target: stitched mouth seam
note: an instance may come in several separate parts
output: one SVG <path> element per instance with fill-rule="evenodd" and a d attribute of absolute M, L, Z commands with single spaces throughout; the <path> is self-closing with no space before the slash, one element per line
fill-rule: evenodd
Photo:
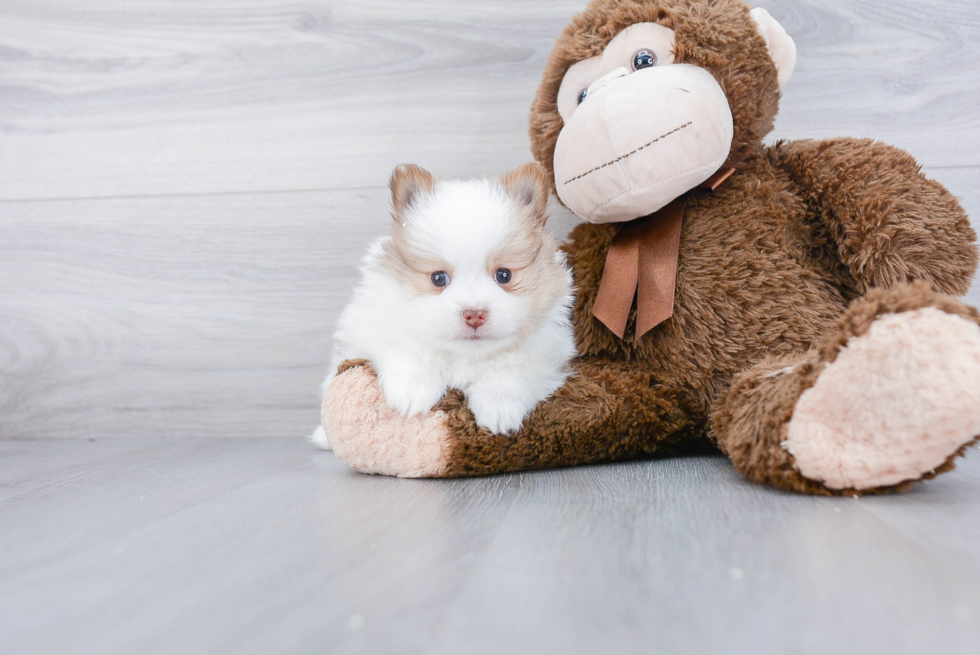
<path fill-rule="evenodd" d="M 631 151 L 597 167 L 563 182 L 563 186 L 573 182 L 610 165 L 617 163 L 665 138 L 670 135 L 688 127 L 694 122 L 690 121 L 663 134 L 649 142 Z"/>

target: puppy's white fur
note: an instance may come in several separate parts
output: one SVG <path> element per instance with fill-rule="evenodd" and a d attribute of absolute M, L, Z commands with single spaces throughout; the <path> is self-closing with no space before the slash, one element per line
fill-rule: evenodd
<path fill-rule="evenodd" d="M 333 372 L 344 359 L 363 358 L 371 361 L 388 404 L 405 416 L 426 413 L 452 388 L 463 390 L 478 425 L 500 434 L 516 430 L 530 411 L 565 382 L 568 362 L 576 353 L 569 317 L 572 300 L 572 278 L 564 257 L 544 227 L 548 188 L 544 174 L 537 165 L 525 165 L 502 180 L 436 181 L 419 167 L 398 167 L 392 177 L 394 216 L 393 232 L 373 242 L 361 266 L 362 278 L 337 324 L 331 364 Z M 486 322 L 475 329 L 465 322 L 462 312 L 471 309 L 486 311 Z M 438 289 L 430 277 L 437 271 L 448 272 L 449 284 Z M 500 267 L 512 271 L 509 284 L 499 284 L 494 275 Z M 310 439 L 328 449 L 328 437 L 320 427 Z M 334 376 L 332 372 L 323 383 L 324 393 Z"/>

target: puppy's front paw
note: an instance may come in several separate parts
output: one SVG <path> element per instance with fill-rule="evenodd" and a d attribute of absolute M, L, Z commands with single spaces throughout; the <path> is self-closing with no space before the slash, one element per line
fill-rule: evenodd
<path fill-rule="evenodd" d="M 387 372 L 379 374 L 379 382 L 388 405 L 404 417 L 409 417 L 427 413 L 445 395 L 446 387 L 440 378 L 416 372 L 405 374 Z"/>
<path fill-rule="evenodd" d="M 488 429 L 497 434 L 509 434 L 515 432 L 521 427 L 524 419 L 531 409 L 527 403 L 515 399 L 492 394 L 481 393 L 473 394 L 466 399 L 478 426 Z"/>

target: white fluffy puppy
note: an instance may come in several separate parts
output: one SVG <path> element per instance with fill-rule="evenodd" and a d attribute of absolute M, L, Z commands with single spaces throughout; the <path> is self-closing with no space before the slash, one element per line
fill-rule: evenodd
<path fill-rule="evenodd" d="M 429 172 L 411 164 L 397 167 L 390 180 L 394 221 L 391 234 L 374 241 L 361 265 L 362 278 L 338 322 L 331 365 L 333 372 L 344 359 L 363 358 L 371 361 L 388 404 L 405 416 L 427 413 L 451 387 L 463 391 L 477 424 L 499 434 L 517 430 L 528 413 L 562 384 L 568 374 L 567 362 L 576 354 L 570 316 L 573 277 L 545 224 L 549 183 L 538 164 L 526 164 L 501 179 L 436 181 Z M 330 448 L 321 426 L 310 438 L 319 445 Z M 334 376 L 332 372 L 323 383 L 326 390 Z"/>

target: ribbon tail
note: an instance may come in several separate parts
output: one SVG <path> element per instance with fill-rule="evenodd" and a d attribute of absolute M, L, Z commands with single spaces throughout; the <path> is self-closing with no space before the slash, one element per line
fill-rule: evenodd
<path fill-rule="evenodd" d="M 629 315 L 637 288 L 640 247 L 642 234 L 638 225 L 624 225 L 618 232 L 611 243 L 608 251 L 598 292 L 591 313 L 622 340 L 625 331 Z"/>
<path fill-rule="evenodd" d="M 697 187 L 700 189 L 710 191 L 714 191 L 719 187 L 730 177 L 735 173 L 735 168 L 730 167 L 720 169 Z"/>
<path fill-rule="evenodd" d="M 676 199 L 646 219 L 640 219 L 623 225 L 610 244 L 600 285 L 591 313 L 622 340 L 635 296 L 637 304 L 637 317 L 634 342 L 638 342 L 643 335 L 673 315 L 674 300 L 681 229 L 686 200 L 686 195 Z M 714 191 L 735 172 L 735 168 L 722 168 L 696 187 L 701 190 Z"/>
<path fill-rule="evenodd" d="M 676 275 L 678 264 L 681 229 L 686 199 L 682 197 L 673 201 L 657 213 L 657 219 L 643 234 L 640 246 L 637 288 L 637 318 L 634 342 L 638 342 L 643 335 L 673 315 Z"/>

